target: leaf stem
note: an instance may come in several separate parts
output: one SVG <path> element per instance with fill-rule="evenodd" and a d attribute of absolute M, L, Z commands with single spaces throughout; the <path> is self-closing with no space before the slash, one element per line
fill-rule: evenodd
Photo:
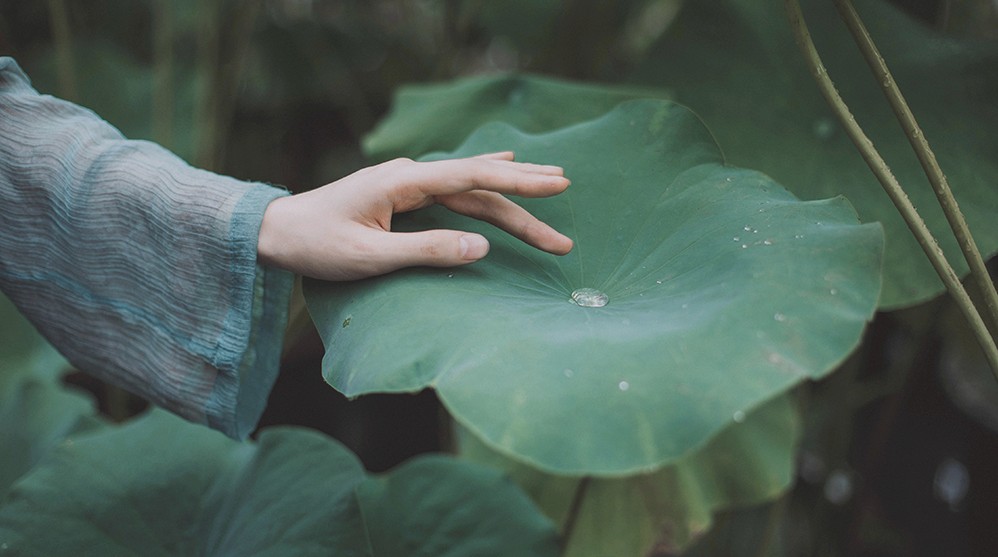
<path fill-rule="evenodd" d="M 858 124 L 829 77 L 812 41 L 798 0 L 785 0 L 785 6 L 793 33 L 807 65 L 827 102 L 898 210 L 972 328 L 994 374 L 998 379 L 998 349 L 981 316 L 955 272 L 946 259 L 942 250 L 886 163 Z"/>
<path fill-rule="evenodd" d="M 562 538 L 565 550 L 569 549 L 570 541 L 575 529 L 588 488 L 592 478 L 587 476 L 581 478 L 577 486 L 569 509 L 568 514 L 562 527 Z"/>
<path fill-rule="evenodd" d="M 172 142 L 174 97 L 173 70 L 174 63 L 173 46 L 175 36 L 174 27 L 174 9 L 172 4 L 165 2 L 157 2 L 154 9 L 154 74 L 153 105 L 153 136 L 156 142 L 169 149 L 173 147 Z"/>
<path fill-rule="evenodd" d="M 70 101 L 78 101 L 78 91 L 73 53 L 73 43 L 68 9 L 65 0 L 49 0 L 48 3 L 50 23 L 56 50 L 57 73 L 59 85 L 59 95 L 63 98 Z"/>
<path fill-rule="evenodd" d="M 971 274 L 984 301 L 992 332 L 998 332 L 998 294 L 987 270 L 983 259 L 944 174 L 929 144 L 892 75 L 884 59 L 850 0 L 835 0 L 835 5 L 854 38 L 876 79 L 882 82 L 884 93 L 901 125 L 930 183 L 968 263 Z"/>

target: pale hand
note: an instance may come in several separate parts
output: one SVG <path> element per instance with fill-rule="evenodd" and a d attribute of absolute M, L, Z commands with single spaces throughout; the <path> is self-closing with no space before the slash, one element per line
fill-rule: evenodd
<path fill-rule="evenodd" d="M 559 233 L 504 196 L 545 197 L 561 193 L 570 185 L 561 167 L 513 162 L 513 153 L 505 152 L 470 158 L 427 162 L 398 159 L 367 168 L 315 190 L 274 200 L 265 211 L 258 241 L 258 261 L 306 276 L 328 280 L 353 280 L 386 273 L 408 266 L 456 266 L 478 261 L 489 251 L 489 243 L 482 235 L 452 230 L 436 230 L 402 233 L 390 231 L 393 214 L 415 210 L 437 203 L 453 211 L 489 222 L 531 245 L 547 252 L 562 255 L 572 250 L 572 240 Z"/>

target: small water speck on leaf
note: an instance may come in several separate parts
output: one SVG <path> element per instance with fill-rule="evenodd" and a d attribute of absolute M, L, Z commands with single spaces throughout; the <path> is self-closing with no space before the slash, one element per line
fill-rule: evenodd
<path fill-rule="evenodd" d="M 740 410 L 734 412 L 733 417 L 732 416 L 733 421 L 737 423 L 741 423 L 744 422 L 745 418 L 746 417 L 744 412 Z"/>
<path fill-rule="evenodd" d="M 835 122 L 829 118 L 822 118 L 815 121 L 812 127 L 813 134 L 818 138 L 824 140 L 831 138 L 835 131 Z"/>
<path fill-rule="evenodd" d="M 621 381 L 618 385 L 619 390 L 621 391 L 625 391 L 629 390 L 630 386 L 629 382 L 625 381 Z"/>

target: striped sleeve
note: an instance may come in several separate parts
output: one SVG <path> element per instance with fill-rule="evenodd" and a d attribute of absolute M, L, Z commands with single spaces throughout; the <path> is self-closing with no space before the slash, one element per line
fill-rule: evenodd
<path fill-rule="evenodd" d="M 270 201 L 288 192 L 265 184 L 245 182 L 193 168 L 153 142 L 129 140 L 92 112 L 70 103 L 37 93 L 13 59 L 0 56 L 0 287 L 46 338 L 78 368 L 135 393 L 194 422 L 206 424 L 236 438 L 245 438 L 254 429 L 276 377 L 293 276 L 289 273 L 256 263 L 256 246 L 263 213 Z"/>

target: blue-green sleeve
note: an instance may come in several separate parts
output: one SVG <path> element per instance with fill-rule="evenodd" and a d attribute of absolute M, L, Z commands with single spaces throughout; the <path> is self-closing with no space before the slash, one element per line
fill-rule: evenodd
<path fill-rule="evenodd" d="M 0 287 L 46 338 L 78 368 L 131 391 L 194 422 L 206 424 L 238 439 L 253 431 L 277 374 L 293 275 L 257 263 L 257 239 L 264 210 L 270 201 L 288 192 L 265 184 L 250 183 L 196 169 L 154 143 L 127 139 L 88 109 L 36 92 L 13 59 L 0 56 Z"/>

